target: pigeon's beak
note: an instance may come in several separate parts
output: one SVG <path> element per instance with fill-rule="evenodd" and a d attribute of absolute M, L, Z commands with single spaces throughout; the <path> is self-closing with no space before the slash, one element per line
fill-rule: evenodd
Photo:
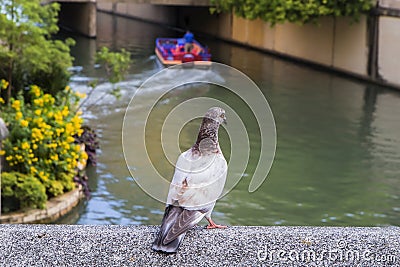
<path fill-rule="evenodd" d="M 223 122 L 224 125 L 227 125 L 227 122 L 226 117 L 224 117 Z"/>

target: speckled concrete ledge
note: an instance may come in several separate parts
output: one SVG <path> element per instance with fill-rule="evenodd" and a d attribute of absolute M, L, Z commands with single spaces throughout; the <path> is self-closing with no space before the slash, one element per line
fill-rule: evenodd
<path fill-rule="evenodd" d="M 337 266 L 400 266 L 400 227 L 359 228 L 347 227 L 343 228 L 335 227 L 230 227 L 224 230 L 208 230 L 198 227 L 189 232 L 177 254 L 169 255 L 153 252 L 150 247 L 158 228 L 157 226 L 89 226 L 67 225 L 0 225 L 0 266 L 189 266 Z"/>

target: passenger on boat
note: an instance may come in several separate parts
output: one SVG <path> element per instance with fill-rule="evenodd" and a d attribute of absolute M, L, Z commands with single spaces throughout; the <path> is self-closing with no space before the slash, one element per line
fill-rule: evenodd
<path fill-rule="evenodd" d="M 178 53 L 184 52 L 185 41 L 182 37 L 182 39 L 178 39 L 176 47 L 175 52 Z"/>
<path fill-rule="evenodd" d="M 192 33 L 189 31 L 187 31 L 184 36 L 183 38 L 185 39 L 185 45 L 184 49 L 186 53 L 190 53 L 193 48 L 193 43 L 194 37 L 193 33 Z"/>

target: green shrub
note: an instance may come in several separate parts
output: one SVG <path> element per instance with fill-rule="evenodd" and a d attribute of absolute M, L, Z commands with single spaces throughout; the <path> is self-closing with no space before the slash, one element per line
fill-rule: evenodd
<path fill-rule="evenodd" d="M 56 3 L 42 4 L 43 0 L 9 0 L 0 2 L 0 79 L 6 79 L 9 83 L 8 90 L 1 92 L 4 99 L 7 103 L 12 96 L 15 97 L 20 91 L 24 92 L 24 88 L 28 87 L 32 84 L 36 84 L 42 88 L 47 92 L 53 94 L 63 89 L 68 83 L 70 75 L 68 71 L 68 67 L 72 66 L 73 57 L 70 54 L 70 47 L 76 42 L 69 37 L 64 41 L 53 39 L 52 35 L 58 32 L 59 29 L 57 25 L 60 4 Z"/>
<path fill-rule="evenodd" d="M 16 172 L 3 172 L 1 175 L 2 184 L 1 189 L 2 205 L 3 203 L 2 211 L 7 212 L 27 208 L 44 208 L 47 200 L 46 189 L 45 187 L 37 178 L 27 175 Z"/>
<path fill-rule="evenodd" d="M 369 0 L 289 0 L 231 0 L 211 0 L 211 2 L 214 6 L 210 9 L 211 13 L 216 12 L 234 12 L 237 16 L 252 20 L 255 19 L 261 19 L 273 25 L 280 23 L 289 22 L 302 24 L 306 23 L 315 22 L 319 18 L 325 16 L 330 16 L 337 17 L 346 16 L 358 20 L 361 14 L 366 14 L 373 7 L 373 1 Z"/>
<path fill-rule="evenodd" d="M 9 137 L 3 141 L 3 148 L 0 152 L 6 160 L 6 170 L 26 174 L 25 178 L 29 177 L 29 184 L 35 184 L 39 182 L 44 189 L 48 198 L 60 195 L 73 189 L 75 185 L 74 178 L 77 172 L 77 167 L 79 163 L 84 165 L 88 156 L 75 141 L 75 137 L 84 133 L 81 127 L 83 120 L 75 108 L 79 100 L 83 95 L 72 92 L 68 86 L 55 97 L 45 93 L 37 86 L 32 86 L 29 92 L 30 96 L 29 102 L 25 101 L 23 96 L 19 95 L 17 99 L 11 99 L 10 105 L 0 104 L 0 110 L 10 132 Z M 15 195 L 21 202 L 21 207 L 32 206 L 33 198 L 24 199 L 16 190 Z M 40 201 L 42 197 L 38 197 L 36 206 L 43 207 Z M 30 189 L 25 185 L 25 190 Z"/>

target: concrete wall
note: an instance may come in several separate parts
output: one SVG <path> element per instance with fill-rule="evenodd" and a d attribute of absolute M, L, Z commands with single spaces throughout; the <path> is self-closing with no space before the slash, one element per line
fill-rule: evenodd
<path fill-rule="evenodd" d="M 379 32 L 378 63 L 378 68 L 379 74 L 383 80 L 393 84 L 400 85 L 400 18 L 392 17 L 381 16 L 379 19 Z"/>
<path fill-rule="evenodd" d="M 74 31 L 85 35 L 91 37 L 95 37 L 97 32 L 96 25 L 96 2 L 83 2 L 85 3 L 77 2 L 66 2 L 60 1 L 61 7 L 59 14 L 59 24 L 60 24 Z"/>
<path fill-rule="evenodd" d="M 367 35 L 367 24 L 365 16 L 362 18 L 359 24 L 350 24 L 349 20 L 345 18 L 341 19 L 325 18 L 320 19 L 317 25 L 308 24 L 306 25 L 300 25 L 288 23 L 271 28 L 268 24 L 260 20 L 251 21 L 233 16 L 233 26 L 232 39 L 236 41 L 263 49 L 269 50 L 301 59 L 351 72 L 362 75 L 367 75 L 368 52 Z"/>
<path fill-rule="evenodd" d="M 109 3 L 99 1 L 97 5 L 98 10 L 115 13 L 120 15 L 137 18 L 141 19 L 155 22 L 163 24 L 173 25 L 177 24 L 176 7 L 169 6 L 155 5 L 148 4 L 144 3 Z"/>

